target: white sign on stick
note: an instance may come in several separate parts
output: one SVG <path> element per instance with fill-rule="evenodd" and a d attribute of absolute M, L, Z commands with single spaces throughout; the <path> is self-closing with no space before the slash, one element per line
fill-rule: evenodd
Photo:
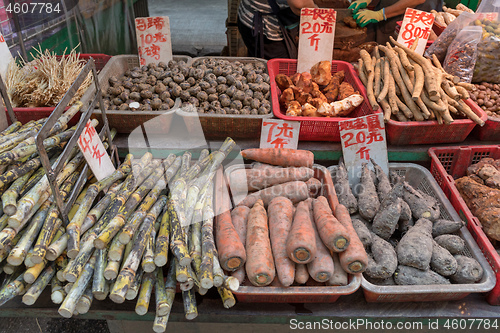
<path fill-rule="evenodd" d="M 1 58 L 0 65 L 0 74 L 4 80 L 5 80 L 8 67 L 13 58 L 5 39 L 1 33 L 0 34 L 0 60 Z"/>
<path fill-rule="evenodd" d="M 311 67 L 315 64 L 321 61 L 331 61 L 333 56 L 334 39 L 336 19 L 336 13 L 334 9 L 328 8 L 303 8 L 301 11 L 299 39 L 297 69 L 297 73 L 309 72 Z"/>
<path fill-rule="evenodd" d="M 166 15 L 162 17 L 154 17 L 136 18 L 135 20 L 138 50 L 140 65 L 146 65 L 150 63 L 154 63 L 163 62 L 168 64 L 169 61 L 173 59 L 172 53 L 171 36 L 170 32 L 169 19 Z"/>
<path fill-rule="evenodd" d="M 96 130 L 92 125 L 90 120 L 89 120 L 79 138 L 78 143 L 79 147 L 97 180 L 99 181 L 111 175 L 115 170 L 111 160 Z"/>
<path fill-rule="evenodd" d="M 300 129 L 300 122 L 296 121 L 288 121 L 273 119 L 263 120 L 262 125 L 260 143 L 260 148 L 284 148 L 297 149 Z"/>
<path fill-rule="evenodd" d="M 397 40 L 400 44 L 410 47 L 418 36 L 418 42 L 415 50 L 418 54 L 423 55 L 435 19 L 434 14 L 410 8 L 407 8 L 403 19 L 402 24 Z"/>
<path fill-rule="evenodd" d="M 366 163 L 371 167 L 371 159 L 381 167 L 386 174 L 388 174 L 388 163 L 384 121 L 382 112 L 370 115 L 346 120 L 339 122 L 339 126 L 341 139 L 343 156 L 345 165 L 348 172 L 349 182 L 354 193 L 358 193 L 359 189 L 358 184 L 359 184 L 363 164 Z"/>

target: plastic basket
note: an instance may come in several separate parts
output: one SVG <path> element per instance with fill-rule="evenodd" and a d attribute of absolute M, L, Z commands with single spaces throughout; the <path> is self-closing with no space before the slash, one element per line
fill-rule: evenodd
<path fill-rule="evenodd" d="M 473 131 L 473 135 L 481 141 L 500 141 L 500 118 L 496 117 L 496 118 L 489 116 L 488 117 L 483 127 L 477 126 Z"/>
<path fill-rule="evenodd" d="M 494 286 L 496 281 L 494 274 L 470 233 L 466 228 L 462 228 L 458 234 L 466 241 L 466 250 L 462 254 L 474 258 L 480 263 L 484 270 L 483 278 L 477 283 L 471 284 L 429 285 L 396 285 L 386 286 L 376 285 L 369 282 L 363 277 L 362 280 L 362 287 L 365 297 L 368 302 L 407 302 L 430 301 L 445 301 L 461 299 L 472 293 L 489 292 Z M 437 199 L 440 206 L 441 213 L 440 218 L 451 219 L 459 222 L 460 218 L 429 171 L 423 167 L 412 163 L 389 163 L 389 169 L 404 177 L 407 182 L 414 187 L 432 196 Z"/>
<path fill-rule="evenodd" d="M 18 121 L 24 124 L 32 120 L 38 120 L 49 116 L 56 107 L 18 107 L 13 109 L 14 113 Z M 98 71 L 102 70 L 107 63 L 111 58 L 111 56 L 103 54 L 79 54 L 80 59 L 89 60 L 87 59 L 93 58 L 95 63 L 96 70 Z M 80 113 L 78 113 L 69 121 L 69 126 L 73 126 L 77 124 L 80 118 Z M 7 116 L 9 123 L 10 125 L 10 118 Z M 58 59 L 64 56 L 57 56 Z"/>
<path fill-rule="evenodd" d="M 270 78 L 273 112 L 276 117 L 289 121 L 301 121 L 299 136 L 299 140 L 304 141 L 327 141 L 340 142 L 339 122 L 345 120 L 367 115 L 375 113 L 368 103 L 365 89 L 351 64 L 343 61 L 332 61 L 332 74 L 344 69 L 345 75 L 344 81 L 350 83 L 354 89 L 359 91 L 364 98 L 364 102 L 349 115 L 351 117 L 318 117 L 286 116 L 286 110 L 280 106 L 279 99 L 281 93 L 275 81 L 275 77 L 279 74 L 284 74 L 290 76 L 297 72 L 297 59 L 270 59 L 267 64 Z"/>
<path fill-rule="evenodd" d="M 390 119 L 386 124 L 386 133 L 388 143 L 394 145 L 412 145 L 425 144 L 448 143 L 463 142 L 472 131 L 476 125 L 471 119 L 455 119 L 454 122 L 448 125 L 443 124 L 441 125 L 435 120 L 401 122 Z M 477 115 L 486 122 L 488 115 L 470 99 L 467 99 L 465 102 L 473 111 Z"/>
<path fill-rule="evenodd" d="M 455 185 L 453 180 L 466 175 L 466 171 L 469 165 L 479 162 L 483 158 L 488 157 L 496 159 L 500 158 L 500 145 L 492 146 L 473 146 L 432 148 L 428 151 L 431 158 L 431 172 L 434 176 L 453 206 L 462 218 L 467 221 L 467 226 L 483 253 L 495 272 L 497 281 L 496 285 L 493 289 L 487 296 L 488 303 L 495 305 L 500 305 L 500 257 L 491 243 L 483 231 L 479 221 L 471 212 L 462 198 Z"/>
<path fill-rule="evenodd" d="M 349 275 L 349 284 L 345 286 L 292 286 L 287 288 L 270 286 L 262 287 L 256 287 L 252 285 L 241 285 L 237 291 L 233 293 L 239 302 L 276 303 L 332 303 L 338 300 L 339 296 L 352 294 L 359 289 L 361 282 L 361 274 Z M 331 206 L 336 202 L 336 196 L 330 174 L 326 168 L 322 166 L 314 165 L 315 177 L 319 179 L 323 184 L 321 195 L 324 195 L 328 200 Z M 218 172 L 216 183 L 217 189 L 227 189 L 225 180 L 228 177 L 222 177 L 222 172 Z M 237 169 L 245 167 L 241 165 L 232 165 L 226 171 L 226 175 Z M 220 206 L 221 195 L 220 191 L 216 196 L 216 204 Z M 215 222 L 217 224 L 217 216 Z"/>
<path fill-rule="evenodd" d="M 117 129 L 117 133 L 130 133 L 134 130 L 150 120 L 155 119 L 154 124 L 150 122 L 151 126 L 147 126 L 148 133 L 166 133 L 169 131 L 172 119 L 175 112 L 175 108 L 163 111 L 134 111 L 106 110 L 106 115 L 109 123 L 109 127 Z M 98 76 L 100 85 L 102 91 L 106 91 L 109 86 L 108 79 L 112 76 L 122 76 L 128 70 L 139 66 L 139 59 L 137 55 L 122 55 L 118 56 L 113 56 Z M 85 107 L 88 106 L 95 93 L 95 86 L 91 86 L 81 99 Z M 193 59 L 188 56 L 180 56 L 174 55 L 173 59 L 177 61 L 184 61 L 189 65 Z M 97 108 L 91 116 L 102 122 L 102 112 Z"/>
<path fill-rule="evenodd" d="M 192 112 L 186 112 L 179 108 L 177 115 L 182 116 L 189 134 L 197 134 L 200 130 L 200 125 L 206 139 L 215 140 L 220 139 L 224 139 L 229 136 L 235 139 L 256 139 L 260 138 L 263 119 L 268 119 L 272 117 L 272 114 L 260 115 L 239 115 L 217 114 L 198 113 Z M 193 63 L 198 60 L 211 58 L 228 60 L 232 62 L 251 63 L 260 62 L 264 63 L 268 62 L 264 59 L 249 57 L 199 57 L 191 59 Z"/>

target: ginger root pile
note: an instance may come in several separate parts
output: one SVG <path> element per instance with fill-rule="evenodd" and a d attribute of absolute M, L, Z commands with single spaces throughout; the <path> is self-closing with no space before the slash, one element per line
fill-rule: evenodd
<path fill-rule="evenodd" d="M 297 73 L 290 77 L 283 74 L 278 74 L 275 79 L 278 86 L 282 93 L 279 100 L 281 105 L 285 107 L 287 116 L 333 117 L 346 116 L 358 107 L 364 100 L 361 94 L 352 87 L 348 82 L 344 82 L 344 71 L 338 71 L 332 75 L 331 70 L 331 62 L 327 61 L 323 61 L 314 65 L 309 72 Z"/>

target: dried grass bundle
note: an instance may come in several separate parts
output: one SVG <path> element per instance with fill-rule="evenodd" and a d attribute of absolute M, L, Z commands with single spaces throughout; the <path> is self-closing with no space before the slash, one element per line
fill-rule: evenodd
<path fill-rule="evenodd" d="M 13 61 L 9 66 L 7 73 L 6 85 L 13 107 L 49 107 L 57 105 L 75 80 L 87 62 L 80 59 L 74 48 L 68 56 L 62 57 L 58 60 L 55 54 L 48 51 L 42 52 L 41 47 L 40 50 L 35 49 L 36 55 L 31 54 L 34 60 L 28 63 L 22 62 L 20 66 Z M 92 82 L 91 74 L 89 74 L 72 99 L 70 105 L 79 100 Z"/>

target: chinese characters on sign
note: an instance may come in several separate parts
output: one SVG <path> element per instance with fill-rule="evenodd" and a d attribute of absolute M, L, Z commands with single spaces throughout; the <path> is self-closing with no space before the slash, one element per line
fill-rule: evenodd
<path fill-rule="evenodd" d="M 110 158 L 103 144 L 98 135 L 96 129 L 92 125 L 90 119 L 86 125 L 78 140 L 79 147 L 91 169 L 98 181 L 112 174 L 115 170 Z"/>
<path fill-rule="evenodd" d="M 388 173 L 387 147 L 386 144 L 384 120 L 383 121 L 383 114 L 380 113 L 347 120 L 339 122 L 339 126 L 344 162 L 348 171 L 349 181 L 353 189 L 357 192 L 356 186 L 359 182 L 363 163 L 367 163 L 371 167 L 370 159 L 373 159 L 377 164 L 381 166 L 384 172 Z"/>
<path fill-rule="evenodd" d="M 11 61 L 13 58 L 8 46 L 2 34 L 0 32 L 0 59 L 2 59 L 0 62 L 0 74 L 4 80 L 6 79 L 6 75 L 8 66 Z"/>
<path fill-rule="evenodd" d="M 477 19 L 480 20 L 485 19 L 491 21 L 496 21 L 498 18 L 498 12 L 494 12 L 490 13 L 481 13 L 475 14 Z"/>
<path fill-rule="evenodd" d="M 434 14 L 410 8 L 407 8 L 397 40 L 400 43 L 408 47 L 412 45 L 416 38 L 418 37 L 418 43 L 415 51 L 421 55 L 423 54 L 435 19 Z"/>
<path fill-rule="evenodd" d="M 141 66 L 151 63 L 157 63 L 161 61 L 167 63 L 172 59 L 172 51 L 170 34 L 169 19 L 168 17 L 147 17 L 143 18 L 135 18 L 138 48 L 138 52 Z"/>
<path fill-rule="evenodd" d="M 297 72 L 308 72 L 313 65 L 321 61 L 331 61 L 333 56 L 334 36 L 335 32 L 336 14 L 335 10 L 330 8 L 303 8 L 301 12 L 298 54 Z"/>
<path fill-rule="evenodd" d="M 260 148 L 286 148 L 297 149 L 300 127 L 300 122 L 293 121 L 273 120 L 263 120 L 262 125 L 260 144 Z"/>

